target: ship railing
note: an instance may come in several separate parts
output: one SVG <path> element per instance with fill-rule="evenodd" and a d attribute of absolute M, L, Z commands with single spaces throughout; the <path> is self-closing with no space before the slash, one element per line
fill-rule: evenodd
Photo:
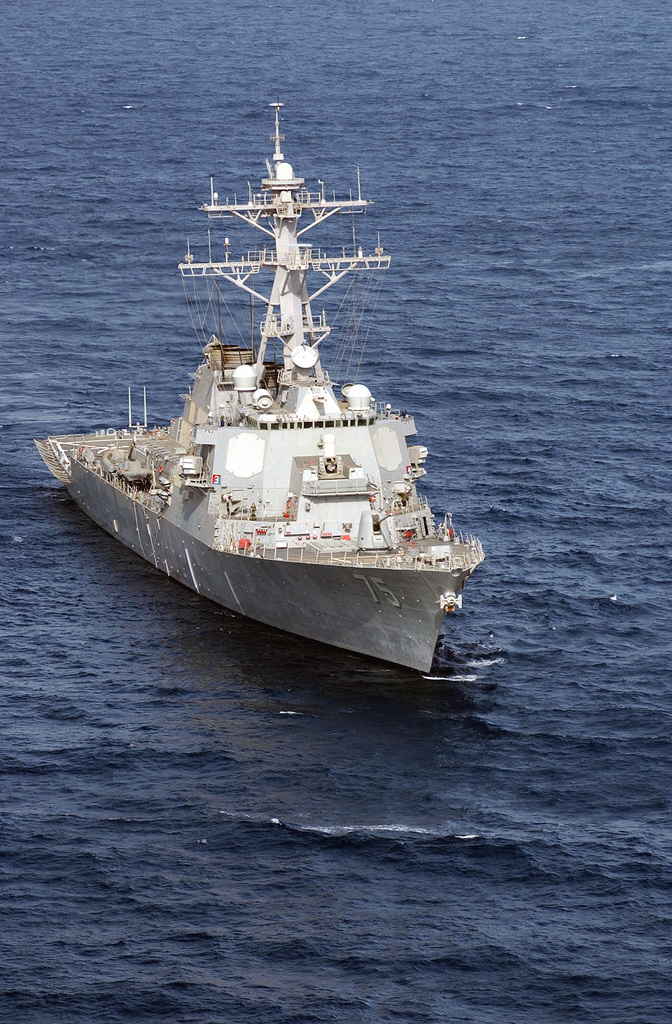
<path fill-rule="evenodd" d="M 117 489 L 123 492 L 139 504 L 154 512 L 158 512 L 164 508 L 164 504 L 153 495 L 147 492 L 139 490 L 125 480 L 121 477 L 110 477 L 106 475 L 101 471 L 100 475 Z"/>
<path fill-rule="evenodd" d="M 377 419 L 392 419 L 406 421 L 412 421 L 412 415 L 405 409 L 395 409 L 388 403 L 377 401 L 375 404 L 375 410 Z"/>
<path fill-rule="evenodd" d="M 218 201 L 215 205 L 205 204 L 200 208 L 211 217 L 220 217 L 225 214 L 231 209 L 244 211 L 262 208 L 275 209 L 279 203 L 278 197 L 271 191 L 253 191 L 251 185 L 245 201 L 235 193 L 233 197 L 227 196 L 223 202 Z M 294 199 L 294 205 L 303 208 L 317 207 L 326 210 L 342 206 L 355 208 L 354 213 L 357 209 L 368 205 L 366 201 L 358 198 L 348 197 L 338 198 L 334 192 L 330 197 L 324 192 L 312 192 L 307 187 L 291 188 Z"/>
<path fill-rule="evenodd" d="M 438 560 L 420 555 L 412 556 L 395 554 L 389 551 L 367 552 L 350 549 L 336 549 L 328 551 L 317 549 L 309 545 L 299 547 L 251 549 L 239 553 L 248 556 L 255 556 L 282 562 L 372 568 L 383 568 L 399 570 L 428 571 L 445 570 L 450 571 L 472 568 L 481 560 L 471 555 L 450 555 L 446 558 Z"/>
<path fill-rule="evenodd" d="M 426 497 L 419 495 L 414 498 L 408 498 L 405 506 L 402 507 L 402 513 L 422 513 L 430 511 L 429 502 Z"/>
<path fill-rule="evenodd" d="M 275 248 L 266 247 L 249 251 L 243 256 L 239 258 L 232 258 L 227 254 L 224 261 L 215 261 L 205 264 L 188 262 L 182 266 L 183 276 L 195 276 L 206 268 L 214 266 L 223 269 L 230 274 L 258 273 L 261 268 L 274 269 L 280 266 L 286 269 L 306 269 L 315 263 L 320 264 L 324 260 L 329 259 L 326 253 L 311 246 L 299 245 L 280 256 Z"/>
<path fill-rule="evenodd" d="M 119 476 L 107 474 L 98 463 L 89 464 L 84 462 L 86 469 L 128 496 L 141 505 L 154 512 L 161 512 L 165 507 L 164 502 L 149 492 L 140 490 Z M 77 457 L 78 461 L 82 461 L 78 454 Z"/>
<path fill-rule="evenodd" d="M 236 425 L 240 422 L 241 416 L 241 412 L 240 407 L 231 403 L 225 403 L 220 408 L 219 414 L 215 413 L 208 416 L 206 425 L 215 427 Z"/>
<path fill-rule="evenodd" d="M 227 253 L 226 258 L 222 261 L 195 262 L 191 259 L 178 265 L 182 276 L 192 278 L 199 277 L 222 276 L 229 280 L 238 279 L 259 273 L 261 269 L 275 270 L 279 267 L 288 270 L 312 270 L 329 276 L 344 273 L 351 270 L 364 269 L 371 270 L 386 269 L 390 261 L 390 255 L 364 253 L 361 249 L 355 254 L 349 254 L 343 249 L 342 255 L 335 256 L 329 255 L 317 249 L 300 246 L 282 254 L 270 249 L 248 252 L 245 257 L 231 259 Z"/>
<path fill-rule="evenodd" d="M 388 419 L 393 418 L 398 419 L 403 415 L 399 409 L 394 410 L 390 404 L 378 401 L 375 404 L 377 418 L 382 419 Z"/>
<path fill-rule="evenodd" d="M 214 485 L 210 476 L 193 476 L 183 475 L 181 478 L 182 485 L 186 488 L 191 488 L 197 490 L 209 491 L 214 489 Z"/>
<path fill-rule="evenodd" d="M 233 553 L 242 557 L 250 557 L 283 562 L 377 568 L 409 569 L 417 571 L 434 570 L 462 570 L 475 567 L 483 558 L 482 546 L 476 538 L 459 536 L 450 551 L 443 552 L 441 558 L 424 549 L 416 551 L 382 549 L 378 551 L 366 551 L 352 547 L 338 547 L 296 538 L 269 543 L 266 524 L 268 519 L 261 523 L 254 520 L 228 520 L 220 519 L 216 525 L 214 545 L 217 550 Z"/>
<path fill-rule="evenodd" d="M 51 438 L 44 442 L 36 440 L 35 444 L 43 460 L 55 477 L 63 483 L 68 484 L 72 482 L 70 460 L 59 442 Z"/>

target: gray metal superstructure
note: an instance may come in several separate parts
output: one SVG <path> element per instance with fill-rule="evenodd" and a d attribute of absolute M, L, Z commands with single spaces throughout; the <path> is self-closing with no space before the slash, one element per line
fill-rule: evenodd
<path fill-rule="evenodd" d="M 359 195 L 342 200 L 309 191 L 280 151 L 279 104 L 275 104 L 274 155 L 257 194 L 249 187 L 247 202 L 221 202 L 211 183 L 210 201 L 202 208 L 214 222 L 229 217 L 265 233 L 268 242 L 242 258 L 231 258 L 227 237 L 222 260 L 213 259 L 211 243 L 204 262 L 189 252 L 180 267 L 184 279 L 214 284 L 218 303 L 220 282 L 228 282 L 263 304 L 257 343 L 249 348 L 224 343 L 221 329 L 208 340 L 181 415 L 164 428 L 133 427 L 35 441 L 44 460 L 75 501 L 96 523 L 165 573 L 230 610 L 296 634 L 423 671 L 429 670 L 444 615 L 460 606 L 463 584 L 484 556 L 478 539 L 455 534 L 449 516 L 437 527 L 426 500 L 415 489 L 428 451 L 406 440 L 417 433 L 411 416 L 376 403 L 365 385 L 348 383 L 337 392 L 320 359 L 320 346 L 330 331 L 324 313 L 314 317 L 311 304 L 330 286 L 352 271 L 383 269 L 390 263 L 379 244 L 370 256 L 354 243 L 352 253 L 329 256 L 303 241 L 303 235 L 335 214 L 357 213 L 369 204 Z M 273 276 L 269 293 L 258 283 L 265 271 Z M 269 357 L 273 349 L 281 354 L 281 363 Z"/>

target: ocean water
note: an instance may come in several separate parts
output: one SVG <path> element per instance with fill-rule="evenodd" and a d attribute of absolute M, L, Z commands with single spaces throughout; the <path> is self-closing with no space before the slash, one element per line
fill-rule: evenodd
<path fill-rule="evenodd" d="M 2 274 L 1 547 L 0 1021 L 4 1024 L 197 1024 L 528 1024 L 546 1022 L 662 1024 L 672 1019 L 670 455 L 670 22 L 665 3 L 435 0 L 292 6 L 271 0 L 205 6 L 26 0 L 3 11 L 1 227 Z M 357 183 L 373 202 L 361 229 L 365 245 L 380 239 L 391 255 L 361 369 L 377 398 L 412 409 L 430 456 L 425 490 L 435 510 L 481 538 L 488 556 L 465 589 L 464 608 L 447 622 L 431 673 L 424 677 L 276 633 L 227 613 L 161 576 L 88 522 L 42 465 L 32 438 L 125 423 L 127 387 L 147 388 L 151 422 L 174 416 L 200 354 L 176 268 L 187 243 L 202 244 L 210 173 L 221 195 L 245 193 L 271 151 L 269 101 L 283 100 L 284 152 L 301 175 L 343 192 Z"/>

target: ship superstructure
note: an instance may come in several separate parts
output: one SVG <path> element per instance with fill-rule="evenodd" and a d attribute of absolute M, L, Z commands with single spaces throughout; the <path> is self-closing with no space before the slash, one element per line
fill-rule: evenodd
<path fill-rule="evenodd" d="M 365 384 L 350 381 L 337 388 L 322 364 L 321 346 L 330 333 L 325 313 L 313 314 L 314 301 L 349 273 L 385 269 L 390 263 L 380 244 L 368 255 L 355 242 L 351 252 L 330 256 L 313 246 L 310 233 L 334 215 L 361 212 L 369 203 L 361 197 L 327 198 L 324 187 L 311 192 L 283 156 L 278 103 L 275 108 L 274 152 L 258 192 L 249 189 L 246 202 L 221 202 L 212 182 L 204 212 L 213 223 L 229 218 L 264 235 L 263 243 L 243 257 L 232 256 L 227 237 L 221 259 L 214 259 L 211 244 L 203 261 L 189 250 L 179 269 L 186 282 L 208 284 L 233 286 L 261 305 L 262 315 L 250 346 L 226 343 L 220 326 L 208 339 L 181 415 L 164 428 L 133 427 L 35 442 L 45 461 L 82 509 L 103 528 L 170 576 L 229 609 L 290 632 L 423 671 L 429 670 L 441 622 L 459 605 L 465 581 L 484 556 L 478 540 L 454 533 L 450 516 L 437 526 L 426 500 L 417 493 L 416 482 L 425 472 L 426 448 L 407 441 L 417 433 L 411 416 L 375 401 Z"/>

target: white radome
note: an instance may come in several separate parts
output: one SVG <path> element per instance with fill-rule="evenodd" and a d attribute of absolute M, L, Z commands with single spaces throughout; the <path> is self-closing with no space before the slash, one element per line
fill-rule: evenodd
<path fill-rule="evenodd" d="M 354 411 L 357 410 L 363 411 L 368 409 L 370 405 L 372 394 L 368 387 L 362 384 L 354 384 L 347 390 L 346 401 L 349 409 Z"/>
<path fill-rule="evenodd" d="M 294 172 L 291 164 L 283 160 L 276 165 L 276 178 L 280 180 L 292 180 L 294 177 Z"/>

